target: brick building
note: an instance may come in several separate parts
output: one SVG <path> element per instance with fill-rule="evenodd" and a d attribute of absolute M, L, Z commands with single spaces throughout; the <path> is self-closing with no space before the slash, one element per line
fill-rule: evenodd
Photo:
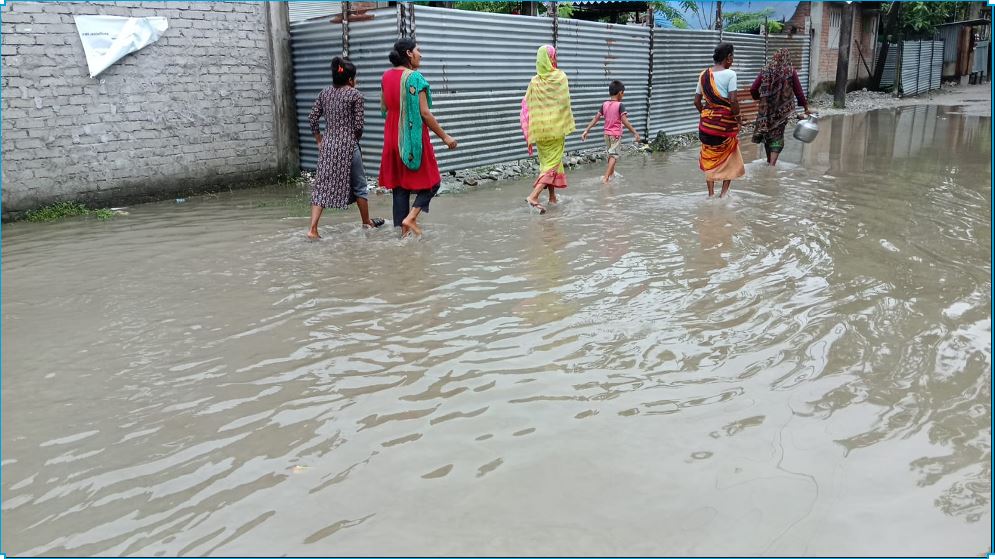
<path fill-rule="evenodd" d="M 829 89 L 835 84 L 839 48 L 840 28 L 846 2 L 817 2 L 801 1 L 798 5 L 793 16 L 786 24 L 787 32 L 806 33 L 812 37 L 812 45 L 810 65 L 810 92 Z M 880 13 L 880 2 L 853 2 L 852 39 L 848 72 L 849 87 L 855 87 L 868 80 L 874 72 Z"/>
<path fill-rule="evenodd" d="M 286 2 L 151 2 L 123 1 L 119 2 L 8 2 L 2 6 L 2 204 L 5 219 L 41 205 L 66 200 L 80 200 L 98 204 L 156 199 L 182 193 L 263 182 L 294 171 L 298 157 L 294 121 Z M 166 17 L 169 27 L 158 41 L 121 59 L 95 78 L 90 77 L 73 15 Z"/>

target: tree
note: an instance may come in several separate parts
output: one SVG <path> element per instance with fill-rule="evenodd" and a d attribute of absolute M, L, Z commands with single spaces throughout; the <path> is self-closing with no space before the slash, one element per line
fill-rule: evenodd
<path fill-rule="evenodd" d="M 914 2 L 901 2 L 902 6 L 898 32 L 907 38 L 916 37 L 928 38 L 932 36 L 935 31 L 937 25 L 966 18 L 970 8 L 970 2 L 931 2 L 918 1 Z M 882 6 L 882 10 L 890 11 L 893 3 L 889 3 Z"/>
<path fill-rule="evenodd" d="M 759 12 L 725 12 L 723 15 L 723 26 L 724 30 L 730 32 L 759 34 L 762 27 L 767 17 L 767 24 L 771 33 L 780 33 L 783 29 L 783 23 L 770 19 L 774 12 L 773 8 L 767 8 Z"/>
<path fill-rule="evenodd" d="M 673 1 L 655 1 L 650 3 L 654 9 L 664 14 L 675 27 L 682 28 L 689 27 L 685 13 L 694 16 L 702 29 L 712 29 L 714 24 L 715 1 L 677 0 Z"/>
<path fill-rule="evenodd" d="M 454 3 L 454 7 L 460 10 L 484 12 L 510 14 L 520 9 L 522 2 L 500 2 L 478 1 L 459 1 Z"/>
<path fill-rule="evenodd" d="M 511 14 L 515 13 L 522 14 L 529 14 L 529 8 L 524 4 L 529 4 L 529 2 L 522 2 L 500 1 L 495 2 L 489 1 L 456 1 L 453 6 L 457 9 L 471 11 L 494 13 Z M 574 14 L 574 8 L 570 2 L 558 2 L 557 11 L 559 17 L 569 18 Z M 539 13 L 544 15 L 547 11 L 546 4 L 544 1 L 539 7 Z"/>
<path fill-rule="evenodd" d="M 687 29 L 689 26 L 684 16 L 683 12 L 672 6 L 666 2 L 651 2 L 653 8 L 658 27 L 664 27 L 659 20 L 662 18 L 676 28 L 683 29 Z"/>

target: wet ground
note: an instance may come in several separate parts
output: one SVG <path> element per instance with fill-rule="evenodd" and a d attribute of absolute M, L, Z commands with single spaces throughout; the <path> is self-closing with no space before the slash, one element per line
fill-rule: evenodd
<path fill-rule="evenodd" d="M 398 241 L 391 230 L 363 234 L 354 211 L 329 213 L 319 243 L 303 242 L 306 209 L 284 191 L 262 190 L 137 207 L 109 222 L 18 223 L 3 227 L 3 549 L 11 555 L 373 555 L 377 554 L 982 555 L 989 546 L 991 482 L 991 122 L 957 107 L 918 107 L 824 120 L 818 141 L 805 147 L 791 140 L 776 172 L 755 161 L 728 201 L 706 201 L 694 151 L 624 159 L 618 184 L 599 185 L 600 166 L 574 170 L 561 204 L 542 218 L 529 212 L 523 201 L 527 181 L 442 196 L 434 202 L 422 241 Z M 374 214 L 389 217 L 389 196 L 373 199 Z M 758 160 L 757 146 L 745 144 L 745 160 Z"/>

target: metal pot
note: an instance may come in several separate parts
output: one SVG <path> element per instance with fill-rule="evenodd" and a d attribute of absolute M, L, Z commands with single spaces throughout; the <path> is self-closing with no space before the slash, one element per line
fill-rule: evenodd
<path fill-rule="evenodd" d="M 793 135 L 795 139 L 805 143 L 810 143 L 815 139 L 818 133 L 819 129 L 816 115 L 809 115 L 811 116 L 807 119 L 799 121 L 794 129 Z"/>

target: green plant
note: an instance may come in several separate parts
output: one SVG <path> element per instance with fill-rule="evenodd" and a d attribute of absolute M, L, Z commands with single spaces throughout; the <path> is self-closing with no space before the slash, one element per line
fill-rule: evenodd
<path fill-rule="evenodd" d="M 767 8 L 758 12 L 728 12 L 723 14 L 723 26 L 724 30 L 730 32 L 759 34 L 761 28 L 765 22 L 765 17 L 770 33 L 780 33 L 783 29 L 783 23 L 770 19 L 774 12 L 773 8 Z"/>
<path fill-rule="evenodd" d="M 522 2 L 495 2 L 479 1 L 475 2 L 471 1 L 460 1 L 454 3 L 454 7 L 461 10 L 496 13 L 510 14 L 520 12 Z"/>
<path fill-rule="evenodd" d="M 60 202 L 40 208 L 28 211 L 23 218 L 27 221 L 36 222 L 49 222 L 71 217 L 89 216 L 93 216 L 100 220 L 107 220 L 111 219 L 116 215 L 113 210 L 106 208 L 91 210 L 84 205 L 78 202 Z"/>
<path fill-rule="evenodd" d="M 919 1 L 915 2 L 902 2 L 899 26 L 899 32 L 908 37 L 918 36 L 925 37 L 932 35 L 937 25 L 950 22 L 967 17 L 970 7 L 970 2 L 930 2 Z M 882 14 L 890 11 L 892 2 L 882 5 Z"/>
<path fill-rule="evenodd" d="M 95 217 L 100 220 L 108 220 L 113 218 L 115 214 L 111 209 L 106 208 L 102 208 L 92 212 Z"/>
<path fill-rule="evenodd" d="M 69 217 L 88 215 L 91 211 L 78 202 L 61 202 L 33 210 L 28 211 L 25 216 L 26 221 L 39 222 L 53 221 Z"/>

